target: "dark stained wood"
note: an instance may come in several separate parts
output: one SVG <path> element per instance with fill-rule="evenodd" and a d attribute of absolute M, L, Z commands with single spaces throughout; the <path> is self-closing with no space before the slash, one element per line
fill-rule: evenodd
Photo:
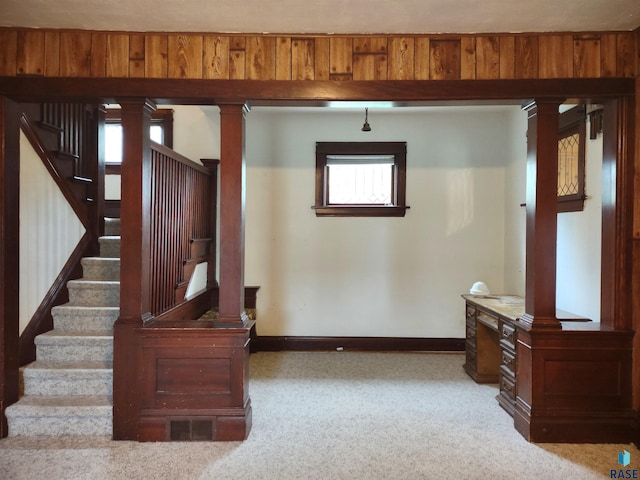
<path fill-rule="evenodd" d="M 192 259 L 200 261 L 200 258 L 194 258 L 191 247 L 195 241 L 207 239 L 206 246 L 207 258 L 212 231 L 210 208 L 212 203 L 211 196 L 216 191 L 211 189 L 210 170 L 204 167 L 162 145 L 151 141 L 151 175 L 150 208 L 151 212 L 150 233 L 150 311 L 155 317 L 181 301 L 185 298 L 176 298 L 176 285 L 184 283 L 185 290 L 189 279 L 183 277 L 185 263 Z"/>
<path fill-rule="evenodd" d="M 245 325 L 249 320 L 244 311 L 244 215 L 246 179 L 245 174 L 244 141 L 244 125 L 246 108 L 244 104 L 220 104 L 220 137 L 221 141 L 220 176 L 220 294 L 219 316 L 216 323 L 220 325 Z"/>
<path fill-rule="evenodd" d="M 504 81 L 500 80 L 444 80 L 436 82 L 422 81 L 300 81 L 245 81 L 241 83 L 229 80 L 213 82 L 204 80 L 152 79 L 90 79 L 26 77 L 0 77 L 0 93 L 23 101 L 47 98 L 66 99 L 86 99 L 147 96 L 161 103 L 208 103 L 225 100 L 240 101 L 255 100 L 254 104 L 275 105 L 296 100 L 298 105 L 335 100 L 387 100 L 409 102 L 444 101 L 511 101 L 520 105 L 525 98 L 588 98 L 600 100 L 635 94 L 635 79 L 550 79 L 546 80 L 524 79 Z"/>
<path fill-rule="evenodd" d="M 514 413 L 514 423 L 516 428 L 529 442 L 594 443 L 628 443 L 634 440 L 634 415 L 631 409 L 631 385 L 632 331 L 614 331 L 598 324 L 577 323 L 571 326 L 563 324 L 563 330 L 545 329 L 539 330 L 518 329 L 517 339 L 517 394 Z"/>
<path fill-rule="evenodd" d="M 258 336 L 252 339 L 252 352 L 269 351 L 334 351 L 340 349 L 346 351 L 464 351 L 464 339 L 454 338 L 413 338 L 391 337 L 313 337 L 291 336 Z"/>
<path fill-rule="evenodd" d="M 631 296 L 627 296 L 623 293 L 631 291 L 632 243 L 633 222 L 632 203 L 628 200 L 633 198 L 633 154 L 636 147 L 632 126 L 635 113 L 633 102 L 612 100 L 605 103 L 603 134 L 602 198 L 602 278 L 601 321 L 604 325 L 617 329 L 629 329 L 631 314 Z"/>
<path fill-rule="evenodd" d="M 113 438 L 117 440 L 136 440 L 138 436 L 138 418 L 140 407 L 138 391 L 131 386 L 140 385 L 142 374 L 140 370 L 137 331 L 150 317 L 150 293 L 149 288 L 150 266 L 149 254 L 150 248 L 150 194 L 151 184 L 150 167 L 151 157 L 149 130 L 155 105 L 143 99 L 137 101 L 120 99 L 123 137 L 121 232 L 120 315 L 114 325 Z"/>
<path fill-rule="evenodd" d="M 18 340 L 20 332 L 19 321 L 19 236 L 15 235 L 0 235 L 0 391 L 0 439 L 8 436 L 8 427 L 4 413 L 6 408 L 17 401 L 19 396 L 19 345 Z M 19 232 L 19 196 L 20 172 L 18 159 L 20 150 L 19 141 L 19 112 L 17 104 L 5 98 L 0 97 L 0 226 L 3 232 Z"/>
<path fill-rule="evenodd" d="M 209 248 L 209 254 L 207 278 L 207 287 L 210 288 L 218 287 L 218 283 L 216 275 L 217 263 L 217 235 L 218 187 L 218 173 L 220 161 L 216 159 L 201 159 L 202 163 L 209 172 L 209 198 L 210 204 L 204 208 L 209 211 L 209 236 L 213 248 Z M 212 302 L 209 306 L 213 306 Z"/>
<path fill-rule="evenodd" d="M 203 320 L 191 321 L 155 321 L 140 331 L 141 367 L 147 373 L 139 386 L 140 411 L 138 439 L 144 441 L 195 440 L 198 438 L 175 436 L 176 421 L 196 418 L 211 423 L 210 434 L 203 440 L 236 441 L 245 440 L 251 428 L 251 404 L 248 392 L 248 380 L 249 332 L 254 322 L 249 322 L 245 328 L 214 328 L 212 322 Z"/>
<path fill-rule="evenodd" d="M 537 102 L 527 107 L 528 112 L 526 202 L 526 238 L 525 313 L 519 321 L 531 328 L 560 328 L 560 324 L 556 317 L 556 250 L 557 228 L 557 164 L 558 160 L 557 147 L 559 116 L 557 102 Z"/>

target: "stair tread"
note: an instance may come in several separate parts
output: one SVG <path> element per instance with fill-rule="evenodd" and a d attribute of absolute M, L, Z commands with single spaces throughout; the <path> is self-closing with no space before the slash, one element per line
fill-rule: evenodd
<path fill-rule="evenodd" d="M 77 304 L 68 302 L 68 303 L 53 307 L 53 309 L 58 310 L 68 310 L 74 313 L 79 310 L 88 312 L 93 311 L 97 312 L 114 313 L 119 313 L 119 306 L 96 306 Z"/>
<path fill-rule="evenodd" d="M 113 369 L 113 361 L 107 361 L 94 360 L 86 361 L 47 361 L 37 360 L 25 366 L 23 372 L 39 370 L 61 371 L 65 370 L 80 371 L 111 370 Z"/>
<path fill-rule="evenodd" d="M 66 338 L 71 337 L 94 338 L 113 338 L 113 335 L 110 334 L 103 331 L 95 330 L 60 330 L 54 328 L 54 329 L 41 334 L 35 338 L 44 337 L 62 337 Z"/>
<path fill-rule="evenodd" d="M 112 407 L 112 400 L 111 396 L 101 395 L 51 396 L 25 395 L 21 398 L 18 403 L 13 405 L 28 407 L 58 407 L 62 408 L 69 407 L 77 408 L 86 407 Z"/>
<path fill-rule="evenodd" d="M 77 279 L 72 280 L 68 280 L 67 284 L 78 285 L 82 286 L 83 285 L 87 285 L 87 286 L 96 284 L 99 285 L 107 285 L 111 286 L 120 284 L 120 281 L 114 280 L 97 280 Z"/>

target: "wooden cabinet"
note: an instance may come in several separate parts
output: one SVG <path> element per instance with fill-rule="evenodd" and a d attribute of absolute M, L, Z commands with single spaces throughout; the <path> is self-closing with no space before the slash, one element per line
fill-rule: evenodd
<path fill-rule="evenodd" d="M 500 353 L 499 382 L 499 394 L 497 398 L 499 403 L 509 414 L 513 416 L 515 406 L 516 394 L 516 330 L 515 326 L 511 320 L 503 317 L 499 319 L 498 330 Z"/>
<path fill-rule="evenodd" d="M 497 329 L 498 320 L 497 316 L 470 303 L 466 304 L 466 342 L 465 346 L 466 354 L 465 370 L 477 383 L 497 383 L 499 376 L 499 368 L 500 348 L 495 330 Z"/>

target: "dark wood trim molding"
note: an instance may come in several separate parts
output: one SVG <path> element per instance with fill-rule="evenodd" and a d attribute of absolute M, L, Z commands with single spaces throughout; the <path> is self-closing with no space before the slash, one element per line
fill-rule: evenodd
<path fill-rule="evenodd" d="M 17 104 L 0 96 L 0 228 L 2 232 L 0 236 L 0 439 L 8 436 L 8 425 L 4 414 L 6 407 L 16 402 L 19 397 L 19 268 L 19 207 L 19 142 L 19 112 Z"/>
<path fill-rule="evenodd" d="M 512 100 L 518 104 L 525 98 L 565 99 L 568 94 L 576 98 L 602 99 L 633 95 L 635 91 L 635 78 L 571 79 L 458 80 L 352 81 L 289 81 L 161 79 L 51 78 L 22 76 L 18 77 L 0 77 L 0 94 L 24 101 L 32 101 L 40 99 L 83 99 L 87 100 L 102 99 L 115 102 L 117 98 L 129 97 L 154 99 L 157 103 L 172 104 L 191 103 L 213 105 L 231 101 L 245 102 L 249 99 L 250 105 L 279 105 L 303 102 L 308 105 L 323 106 L 327 101 L 340 100 L 384 100 L 408 102 L 423 102 L 452 100 L 469 101 L 499 101 Z"/>
<path fill-rule="evenodd" d="M 20 124 L 23 132 L 29 141 L 33 149 L 38 155 L 49 173 L 83 225 L 87 230 L 91 230 L 91 225 L 83 208 L 78 202 L 69 185 L 57 169 L 49 154 L 33 129 L 27 116 L 23 114 L 20 117 Z"/>
<path fill-rule="evenodd" d="M 384 337 L 315 337 L 293 336 L 257 336 L 252 339 L 251 352 L 270 351 L 333 351 L 337 350 L 352 351 L 400 351 L 465 352 L 465 338 L 418 338 Z"/>

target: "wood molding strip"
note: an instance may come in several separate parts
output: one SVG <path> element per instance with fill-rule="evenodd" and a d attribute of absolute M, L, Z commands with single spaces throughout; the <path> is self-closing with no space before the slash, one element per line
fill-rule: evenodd
<path fill-rule="evenodd" d="M 461 352 L 465 350 L 465 338 L 422 338 L 378 337 L 308 337 L 298 336 L 294 337 L 286 336 L 256 336 L 252 338 L 251 346 L 251 352 L 270 351 L 333 351 L 342 349 L 344 351 L 370 351 L 374 352 L 391 351 L 402 351 Z"/>
<path fill-rule="evenodd" d="M 87 253 L 91 246 L 91 237 L 88 232 L 85 232 L 56 278 L 23 332 L 20 336 L 19 342 L 20 364 L 21 366 L 36 360 L 36 349 L 34 341 L 36 336 L 53 328 L 53 322 L 51 314 L 52 307 L 68 302 L 68 291 L 66 288 L 67 282 L 72 279 L 78 278 L 82 276 L 81 260 Z"/>
<path fill-rule="evenodd" d="M 20 118 L 20 125 L 23 132 L 29 141 L 31 145 L 42 161 L 48 171 L 58 186 L 60 190 L 87 231 L 91 231 L 91 226 L 87 215 L 83 207 L 78 201 L 66 181 L 57 169 L 49 153 L 44 147 L 26 115 L 22 114 Z"/>

